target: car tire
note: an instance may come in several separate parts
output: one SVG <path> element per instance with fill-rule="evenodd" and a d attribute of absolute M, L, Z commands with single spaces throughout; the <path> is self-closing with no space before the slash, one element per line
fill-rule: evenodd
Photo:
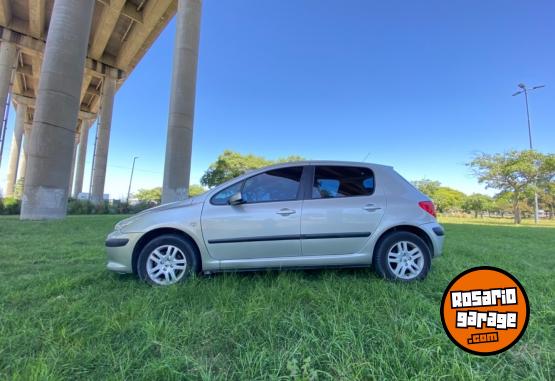
<path fill-rule="evenodd" d="M 198 258 L 197 249 L 191 242 L 177 235 L 170 234 L 159 236 L 153 239 L 144 246 L 139 255 L 137 265 L 137 272 L 140 279 L 150 284 L 163 286 L 175 284 L 183 281 L 192 275 L 198 273 L 200 264 Z"/>
<path fill-rule="evenodd" d="M 407 282 L 424 279 L 427 275 L 431 266 L 431 255 L 429 247 L 422 238 L 410 232 L 398 231 L 390 234 L 380 241 L 375 252 L 373 263 L 376 273 L 380 276 L 386 279 Z"/>

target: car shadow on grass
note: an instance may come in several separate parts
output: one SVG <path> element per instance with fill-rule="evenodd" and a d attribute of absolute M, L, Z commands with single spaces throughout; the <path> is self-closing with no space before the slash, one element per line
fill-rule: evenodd
<path fill-rule="evenodd" d="M 110 280 L 112 280 L 123 283 L 137 282 L 141 282 L 139 278 L 134 274 L 124 273 L 119 273 L 109 272 L 108 275 Z"/>
<path fill-rule="evenodd" d="M 373 280 L 380 280 L 371 267 L 351 267 L 339 268 L 331 267 L 333 268 L 270 269 L 266 269 L 201 273 L 197 274 L 194 278 L 195 283 L 209 282 L 215 280 L 235 279 L 239 281 L 251 281 L 254 283 L 261 281 L 275 281 L 284 276 L 306 282 L 318 282 L 335 279 L 338 280 L 358 280 L 362 279 Z M 153 286 L 146 282 L 140 280 L 136 274 L 120 273 L 114 273 L 108 272 L 105 279 L 121 284 L 129 285 L 140 284 L 151 287 Z M 190 278 L 180 283 L 180 285 L 185 286 L 192 283 Z"/>

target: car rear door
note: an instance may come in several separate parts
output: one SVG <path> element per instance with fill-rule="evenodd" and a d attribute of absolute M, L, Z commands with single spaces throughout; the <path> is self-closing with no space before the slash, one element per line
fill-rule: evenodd
<path fill-rule="evenodd" d="M 332 165 L 318 165 L 310 167 L 311 174 L 310 189 L 305 191 L 301 222 L 301 244 L 303 256 L 349 254 L 360 252 L 372 233 L 376 230 L 386 208 L 385 196 L 376 181 L 373 171 L 367 167 Z"/>
<path fill-rule="evenodd" d="M 202 214 L 202 231 L 209 252 L 212 257 L 221 260 L 227 260 L 284 257 L 301 256 L 300 237 L 300 223 L 302 202 L 301 181 L 303 166 L 294 166 L 275 169 L 260 173 L 220 191 L 205 203 Z M 245 203 L 238 205 L 229 205 L 227 201 L 231 196 L 240 191 Z"/>

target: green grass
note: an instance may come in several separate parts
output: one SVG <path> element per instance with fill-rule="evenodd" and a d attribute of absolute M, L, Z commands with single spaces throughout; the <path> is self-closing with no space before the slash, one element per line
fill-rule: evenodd
<path fill-rule="evenodd" d="M 73 216 L 59 222 L 22 222 L 13 217 L 0 217 L 0 379 L 287 379 L 295 372 L 299 377 L 315 375 L 320 379 L 504 379 L 550 379 L 554 378 L 555 310 L 555 229 L 547 227 L 523 227 L 453 223 L 444 218 L 447 236 L 444 256 L 434 261 L 431 273 L 425 282 L 402 284 L 383 281 L 366 269 L 228 274 L 197 278 L 175 287 L 154 288 L 140 282 L 132 276 L 122 276 L 105 271 L 103 240 L 120 216 Z M 479 357 L 465 353 L 449 341 L 441 326 L 439 307 L 443 291 L 452 278 L 465 269 L 480 265 L 494 265 L 512 272 L 526 288 L 531 304 L 531 317 L 527 332 L 510 351 L 492 357 Z"/>

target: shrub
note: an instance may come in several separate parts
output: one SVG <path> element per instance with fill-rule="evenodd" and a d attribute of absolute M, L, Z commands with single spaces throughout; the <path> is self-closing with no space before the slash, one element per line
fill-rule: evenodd
<path fill-rule="evenodd" d="M 141 212 L 152 207 L 156 206 L 156 204 L 152 203 L 145 202 L 141 202 L 133 205 L 130 205 L 129 208 L 128 213 L 132 213 L 133 214 Z"/>
<path fill-rule="evenodd" d="M 20 213 L 21 205 L 21 201 L 12 197 L 6 197 L 8 198 L 4 198 L 2 202 L 3 206 L 3 214 L 12 215 L 16 215 Z"/>
<path fill-rule="evenodd" d="M 114 200 L 112 204 L 109 208 L 109 214 L 135 214 L 143 211 L 153 207 L 158 205 L 153 202 L 141 202 L 134 204 L 127 204 L 126 202 L 122 202 L 118 200 Z"/>
<path fill-rule="evenodd" d="M 92 210 L 93 210 L 94 206 L 91 202 L 87 200 L 83 200 L 69 199 L 68 204 L 68 214 L 74 215 L 81 214 L 91 214 Z"/>
<path fill-rule="evenodd" d="M 71 198 L 68 201 L 67 215 L 74 215 L 107 214 L 134 214 L 157 205 L 146 202 L 141 202 L 137 204 L 131 205 L 115 199 L 111 205 L 107 200 L 97 205 L 88 200 L 79 200 Z M 21 205 L 21 200 L 9 196 L 8 198 L 0 199 L 0 215 L 17 215 L 20 213 Z"/>
<path fill-rule="evenodd" d="M 68 199 L 68 214 L 72 215 L 103 214 L 132 214 L 140 212 L 157 205 L 145 202 L 131 205 L 119 200 L 114 200 L 111 204 L 107 201 L 97 205 L 87 200 Z"/>
<path fill-rule="evenodd" d="M 110 209 L 109 206 L 109 202 L 107 201 L 105 201 L 98 204 L 95 204 L 93 205 L 92 214 L 109 214 Z"/>
<path fill-rule="evenodd" d="M 113 200 L 111 205 L 109 209 L 109 213 L 112 214 L 127 214 L 131 212 L 131 208 L 129 204 L 126 202 L 119 200 Z"/>

